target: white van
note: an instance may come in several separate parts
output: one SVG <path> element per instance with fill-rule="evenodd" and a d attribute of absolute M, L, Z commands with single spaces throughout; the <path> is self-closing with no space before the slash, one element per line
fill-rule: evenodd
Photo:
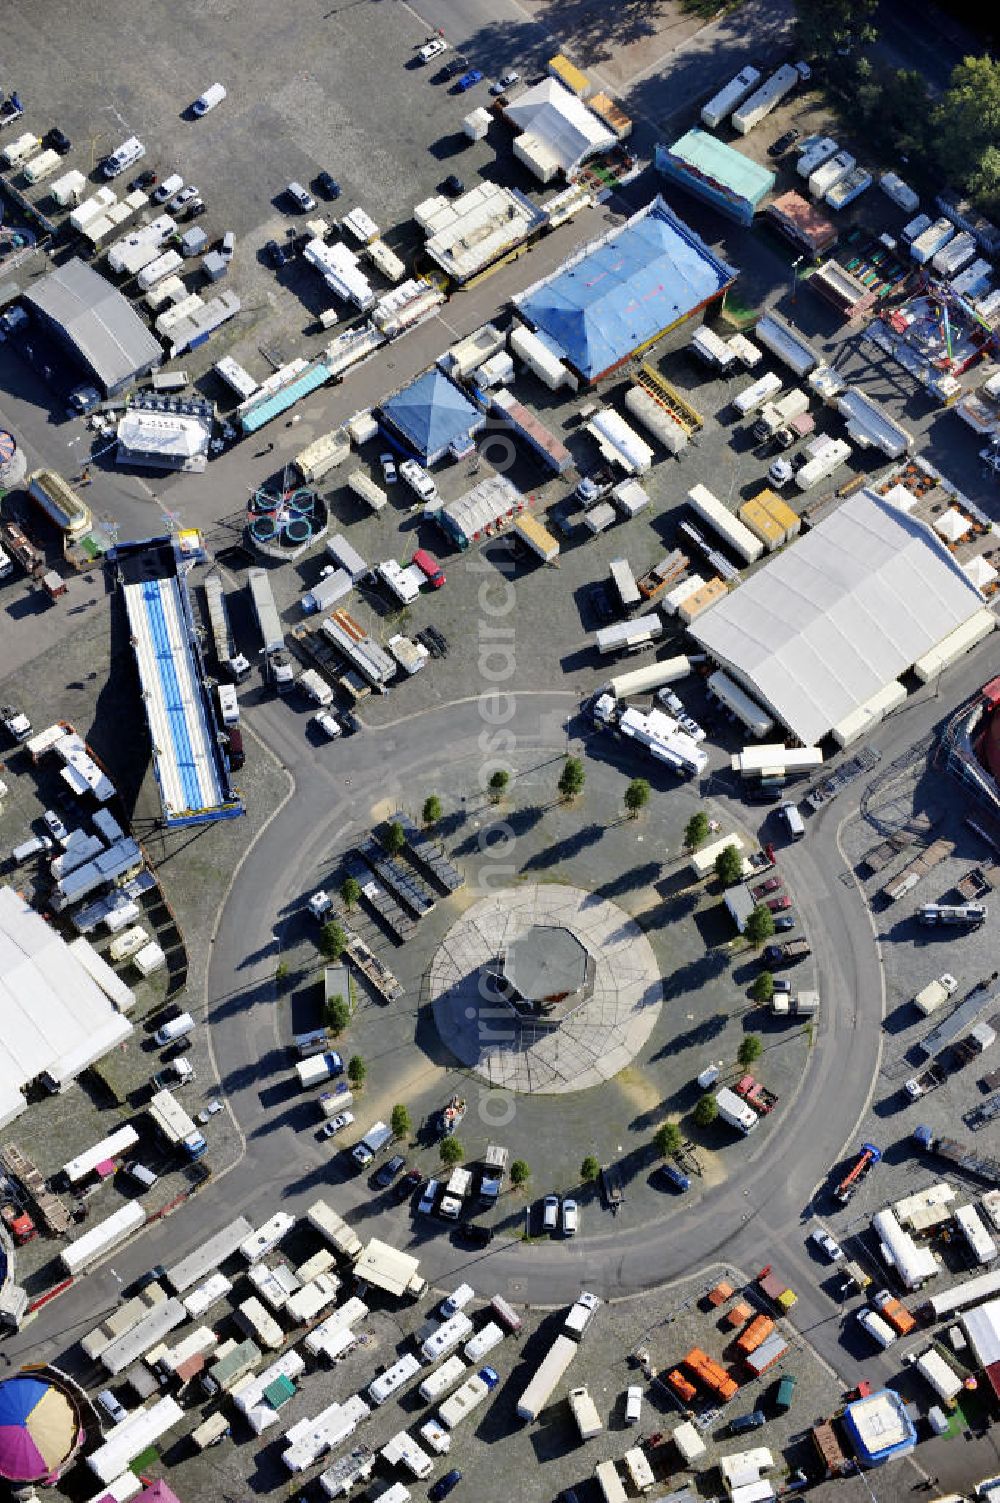
<path fill-rule="evenodd" d="M 780 813 L 785 822 L 792 839 L 797 840 L 805 837 L 805 827 L 800 813 L 796 804 L 792 803 L 783 803 L 780 807 Z"/>
<path fill-rule="evenodd" d="M 172 1043 L 186 1036 L 194 1030 L 195 1024 L 193 1017 L 188 1013 L 183 1013 L 176 1018 L 165 1024 L 155 1032 L 154 1037 L 156 1045 L 161 1047 Z"/>
<path fill-rule="evenodd" d="M 192 111 L 197 116 L 203 116 L 213 109 L 226 98 L 227 91 L 221 83 L 215 82 L 192 104 Z"/>
<path fill-rule="evenodd" d="M 34 836 L 13 849 L 12 856 L 13 862 L 19 865 L 36 855 L 44 851 L 52 850 L 52 840 L 47 836 Z"/>
<path fill-rule="evenodd" d="M 132 136 L 125 141 L 110 155 L 106 158 L 103 164 L 103 170 L 104 176 L 110 179 L 119 175 L 133 165 L 145 155 L 146 148 L 138 137 Z"/>
<path fill-rule="evenodd" d="M 230 684 L 221 683 L 216 686 L 221 716 L 224 725 L 231 726 L 238 724 L 240 717 L 238 698 L 234 687 Z"/>
<path fill-rule="evenodd" d="M 127 1174 L 146 1189 L 152 1189 L 158 1181 L 158 1176 L 151 1170 L 139 1161 L 134 1161 L 125 1165 L 125 1170 Z"/>
<path fill-rule="evenodd" d="M 164 203 L 178 194 L 185 185 L 184 179 L 180 174 L 174 173 L 165 178 L 154 190 L 152 196 L 155 202 Z"/>

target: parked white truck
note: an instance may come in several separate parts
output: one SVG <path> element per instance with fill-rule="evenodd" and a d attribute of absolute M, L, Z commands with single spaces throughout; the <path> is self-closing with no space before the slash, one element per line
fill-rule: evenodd
<path fill-rule="evenodd" d="M 310 669 L 303 672 L 298 680 L 299 686 L 313 702 L 322 707 L 326 707 L 332 703 L 334 698 L 333 691 L 329 685 L 315 669 Z"/>
<path fill-rule="evenodd" d="M 715 1098 L 720 1119 L 747 1136 L 756 1126 L 760 1119 L 750 1106 L 726 1086 L 717 1093 Z"/>
<path fill-rule="evenodd" d="M 568 1397 L 569 1404 L 580 1435 L 581 1440 L 585 1442 L 599 1434 L 604 1428 L 598 1412 L 586 1386 L 580 1386 L 570 1390 Z"/>

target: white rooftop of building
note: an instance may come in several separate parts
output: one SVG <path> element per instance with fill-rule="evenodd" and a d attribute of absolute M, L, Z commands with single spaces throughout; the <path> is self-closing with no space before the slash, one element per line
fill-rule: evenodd
<path fill-rule="evenodd" d="M 905 1415 L 897 1398 L 884 1390 L 854 1402 L 850 1406 L 850 1416 L 859 1438 L 871 1456 L 901 1444 L 907 1439 Z"/>
<path fill-rule="evenodd" d="M 211 435 L 211 421 L 198 416 L 156 412 L 132 406 L 125 412 L 118 425 L 119 457 L 131 461 L 146 458 L 153 464 L 173 468 L 191 468 L 194 462 L 207 456 Z"/>
<path fill-rule="evenodd" d="M 449 274 L 462 281 L 497 258 L 504 250 L 521 242 L 531 231 L 544 223 L 544 215 L 525 197 L 495 183 L 483 182 L 454 201 L 439 195 L 417 205 L 413 215 L 428 235 L 425 250 Z"/>
<path fill-rule="evenodd" d="M 901 510 L 889 500 L 866 490 L 851 498 L 718 603 L 705 610 L 689 628 L 701 646 L 740 678 L 806 746 L 815 744 L 984 607 L 981 594 L 930 527 Z"/>
<path fill-rule="evenodd" d="M 29 1082 L 47 1073 L 58 1088 L 76 1078 L 83 1070 L 130 1036 L 133 1026 L 117 1010 L 64 939 L 9 886 L 0 888 L 0 1127 L 22 1113 L 26 1104 L 22 1089 Z"/>
<path fill-rule="evenodd" d="M 994 1299 L 967 1312 L 960 1319 L 980 1365 L 986 1367 L 1000 1361 L 1000 1300 Z"/>

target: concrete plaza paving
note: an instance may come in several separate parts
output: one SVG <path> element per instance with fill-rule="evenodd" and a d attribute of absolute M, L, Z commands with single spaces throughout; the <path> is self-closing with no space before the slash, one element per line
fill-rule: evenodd
<path fill-rule="evenodd" d="M 656 958 L 639 925 L 614 902 L 572 885 L 529 885 L 505 890 L 479 901 L 448 931 L 431 965 L 430 988 L 435 1022 L 442 1039 L 458 1057 L 495 1087 L 521 1092 L 554 1094 L 586 1089 L 612 1079 L 636 1057 L 658 1020 L 663 990 Z M 556 1028 L 517 1019 L 508 1007 L 491 999 L 480 982 L 501 951 L 516 938 L 539 926 L 564 927 L 579 939 L 597 964 L 591 995 Z"/>

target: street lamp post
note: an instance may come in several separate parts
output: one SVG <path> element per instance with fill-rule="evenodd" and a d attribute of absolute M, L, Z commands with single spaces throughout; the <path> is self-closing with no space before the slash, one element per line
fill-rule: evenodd
<path fill-rule="evenodd" d="M 798 276 L 797 269 L 806 256 L 801 255 L 791 264 L 791 300 L 793 304 L 796 301 Z"/>

